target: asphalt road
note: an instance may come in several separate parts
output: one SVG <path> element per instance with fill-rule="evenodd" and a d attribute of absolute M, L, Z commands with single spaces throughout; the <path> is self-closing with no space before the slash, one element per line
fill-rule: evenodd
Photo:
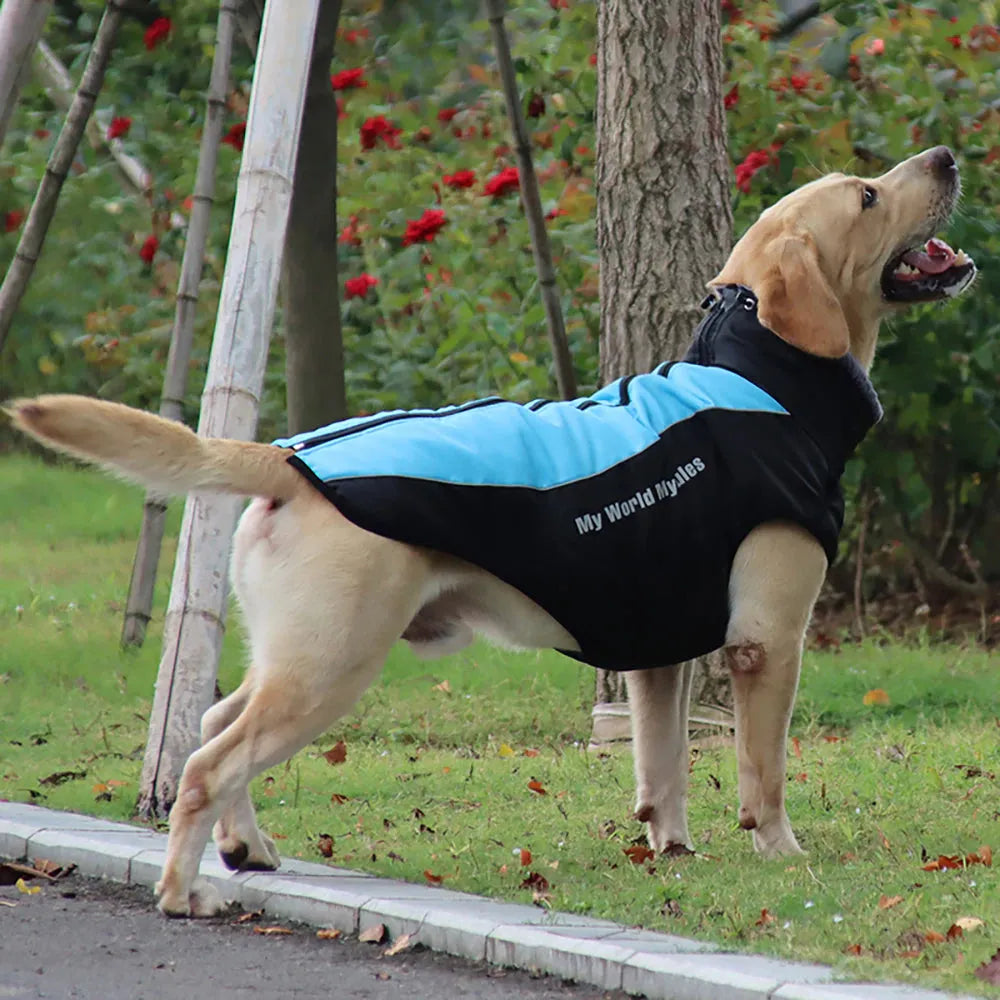
<path fill-rule="evenodd" d="M 0 1000 L 52 999 L 62 1000 L 167 1000 L 271 998 L 379 1000 L 625 1000 L 627 995 L 488 966 L 415 948 L 390 957 L 384 954 L 388 946 L 360 942 L 355 938 L 318 940 L 315 928 L 263 917 L 255 922 L 235 923 L 236 914 L 210 921 L 171 921 L 156 913 L 149 889 L 73 876 L 43 886 L 38 894 L 24 895 L 14 886 L 0 887 Z M 289 934 L 263 935 L 253 929 L 280 925 L 293 931 Z"/>

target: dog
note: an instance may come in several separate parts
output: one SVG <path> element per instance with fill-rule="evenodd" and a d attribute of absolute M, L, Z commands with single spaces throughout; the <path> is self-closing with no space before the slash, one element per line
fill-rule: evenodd
<path fill-rule="evenodd" d="M 166 862 L 157 890 L 160 909 L 169 916 L 210 916 L 223 907 L 219 892 L 195 876 L 209 835 L 233 869 L 275 869 L 280 859 L 273 843 L 257 826 L 247 782 L 317 739 L 367 688 L 400 637 L 426 656 L 455 651 L 479 634 L 508 647 L 556 649 L 626 673 L 633 720 L 637 818 L 646 823 L 650 846 L 659 853 L 687 846 L 687 674 L 666 665 L 722 646 L 734 687 L 740 823 L 764 857 L 801 853 L 784 808 L 785 750 L 805 631 L 843 519 L 838 480 L 846 458 L 881 413 L 868 376 L 881 320 L 899 306 L 957 295 L 974 280 L 975 263 L 933 235 L 949 218 L 961 192 L 957 165 L 949 148 L 936 146 L 871 180 L 834 173 L 807 184 L 766 209 L 737 244 L 710 286 L 709 307 L 686 361 L 607 386 L 587 401 L 517 405 L 493 399 L 460 407 L 352 420 L 272 444 L 200 438 L 184 426 L 117 404 L 68 395 L 15 401 L 6 408 L 18 428 L 52 448 L 100 465 L 163 496 L 213 490 L 252 496 L 234 537 L 232 580 L 246 623 L 252 660 L 240 687 L 205 712 L 201 747 L 187 761 L 172 811 Z M 487 421 L 478 438 L 462 436 L 473 418 Z M 426 473 L 420 455 L 438 453 L 437 471 Z M 692 530 L 679 515 L 701 516 Z"/>

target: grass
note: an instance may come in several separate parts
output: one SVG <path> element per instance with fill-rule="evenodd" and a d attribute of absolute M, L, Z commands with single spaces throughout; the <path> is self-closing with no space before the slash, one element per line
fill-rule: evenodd
<path fill-rule="evenodd" d="M 829 963 L 845 975 L 895 979 L 974 993 L 989 991 L 971 972 L 1000 946 L 1000 896 L 995 868 L 977 864 L 944 871 L 924 871 L 927 859 L 999 847 L 1000 690 L 987 652 L 925 643 L 868 645 L 807 653 L 789 753 L 788 809 L 808 858 L 761 862 L 736 824 L 735 763 L 731 747 L 706 746 L 693 756 L 691 818 L 697 856 L 632 864 L 625 851 L 642 838 L 642 826 L 630 818 L 633 785 L 629 752 L 588 753 L 593 673 L 556 653 L 510 655 L 485 647 L 429 665 L 395 649 L 381 680 L 321 742 L 256 781 L 253 792 L 263 827 L 278 837 L 282 853 L 320 860 L 321 837 L 328 834 L 333 863 L 419 881 L 441 878 L 446 886 L 575 911 L 720 942 L 729 947 Z M 0 722 L 0 796 L 126 820 L 134 803 L 161 635 L 157 621 L 143 650 L 124 652 L 117 643 L 141 506 L 141 495 L 92 472 L 6 455 L 0 463 Z M 219 677 L 224 691 L 235 687 L 243 661 L 237 628 L 229 629 Z M 963 916 L 985 922 L 954 940 L 935 941 Z M 342 739 L 347 761 L 332 766 L 321 754 Z M 888 692 L 890 704 L 865 706 L 864 694 L 877 687 Z M 162 616 L 167 584 L 161 579 L 156 608 Z M 174 509 L 168 531 L 171 547 L 180 514 Z"/>

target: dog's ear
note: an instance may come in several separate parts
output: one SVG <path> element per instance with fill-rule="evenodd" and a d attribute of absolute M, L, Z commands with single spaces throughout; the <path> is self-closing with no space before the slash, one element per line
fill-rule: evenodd
<path fill-rule="evenodd" d="M 753 228 L 735 249 L 722 271 L 709 283 L 709 287 L 731 283 L 747 285 L 758 298 L 758 317 L 763 325 L 794 346 L 818 356 L 836 358 L 846 354 L 850 347 L 849 327 L 840 302 L 821 270 L 814 242 L 808 235 L 769 235 L 751 242 L 750 236 L 757 235 Z"/>
<path fill-rule="evenodd" d="M 758 316 L 762 324 L 796 347 L 820 357 L 836 358 L 844 356 L 850 350 L 850 334 L 846 318 L 838 298 L 822 271 L 813 241 L 805 236 L 783 236 L 774 240 L 760 258 L 764 268 L 759 279 L 752 288 L 758 299 Z"/>

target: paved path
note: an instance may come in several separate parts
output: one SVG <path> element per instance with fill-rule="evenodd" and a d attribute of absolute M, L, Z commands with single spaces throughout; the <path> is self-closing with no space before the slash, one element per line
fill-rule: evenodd
<path fill-rule="evenodd" d="M 15 908 L 0 906 L 0 997 L 13 1000 L 47 997 L 63 1000 L 184 1000 L 201 997 L 223 1000 L 252 997 L 262 1000 L 328 1000 L 332 997 L 359 1000 L 418 1000 L 446 997 L 450 1000 L 628 1000 L 627 995 L 567 984 L 550 977 L 534 977 L 420 949 L 385 957 L 386 945 L 364 944 L 351 937 L 320 941 L 313 927 L 268 919 L 257 923 L 233 924 L 232 918 L 207 921 L 167 921 L 156 913 L 150 889 L 74 875 L 27 897 L 12 887 L 0 888 L 0 902 L 15 902 Z M 292 931 L 288 934 L 262 936 L 253 929 L 274 926 Z"/>
<path fill-rule="evenodd" d="M 890 985 L 837 983 L 830 968 L 726 952 L 703 942 L 625 927 L 611 922 L 485 899 L 441 888 L 411 884 L 297 860 L 284 860 L 278 873 L 232 873 L 224 868 L 210 845 L 202 861 L 201 874 L 247 911 L 264 909 L 269 923 L 278 918 L 338 929 L 350 936 L 382 923 L 392 941 L 407 933 L 426 949 L 500 967 L 536 971 L 609 991 L 622 991 L 656 1000 L 963 1000 L 940 993 Z M 149 889 L 157 879 L 164 859 L 165 836 L 146 829 L 21 804 L 0 802 L 0 858 L 46 858 L 58 864 L 76 863 L 81 873 Z M 160 920 L 149 906 L 149 915 L 161 928 L 155 939 L 176 942 L 171 975 L 179 975 L 180 963 L 191 959 L 174 935 L 190 934 L 189 926 Z M 449 993 L 462 996 L 452 982 L 411 993 L 356 993 L 329 982 L 323 985 L 336 996 L 440 997 Z M 5 992 L 9 926 L 21 908 L 0 907 L 0 998 L 25 995 Z M 68 948 L 72 942 L 53 930 L 52 949 Z M 140 994 L 78 993 L 82 997 L 136 997 Z M 259 962 L 249 978 L 259 984 L 263 973 Z M 214 970 L 215 959 L 210 952 L 203 960 L 204 968 Z M 511 991 L 468 996 L 520 996 Z M 218 930 L 216 940 L 228 941 L 229 929 Z M 129 910 L 129 922 L 119 924 L 123 934 L 137 911 Z M 310 939 L 309 950 L 330 943 Z M 147 995 L 158 999 L 170 995 L 154 991 Z M 311 997 L 305 986 L 296 996 Z M 224 979 L 207 995 L 220 992 Z M 53 996 L 74 996 L 55 990 Z"/>

